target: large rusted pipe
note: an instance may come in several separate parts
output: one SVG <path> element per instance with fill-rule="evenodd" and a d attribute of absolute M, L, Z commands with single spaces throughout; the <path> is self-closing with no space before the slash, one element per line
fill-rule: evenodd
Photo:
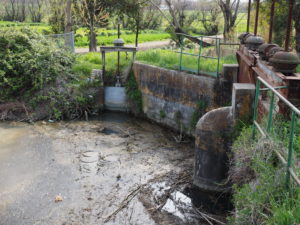
<path fill-rule="evenodd" d="M 274 18 L 275 4 L 276 0 L 272 0 L 271 10 L 270 15 L 270 23 L 269 32 L 269 36 L 268 43 L 271 43 L 272 42 L 273 26 Z"/>
<path fill-rule="evenodd" d="M 285 47 L 285 51 L 288 51 L 289 47 L 290 39 L 291 31 L 292 21 L 293 13 L 293 9 L 295 4 L 295 0 L 289 0 L 289 7 L 288 18 L 287 29 L 286 34 Z"/>
<path fill-rule="evenodd" d="M 255 23 L 254 34 L 257 35 L 258 21 L 260 4 L 260 0 L 257 0 L 256 8 L 256 12 Z"/>
<path fill-rule="evenodd" d="M 251 6 L 251 0 L 249 0 L 248 3 L 248 11 L 247 26 L 247 31 L 249 34 L 250 20 Z"/>

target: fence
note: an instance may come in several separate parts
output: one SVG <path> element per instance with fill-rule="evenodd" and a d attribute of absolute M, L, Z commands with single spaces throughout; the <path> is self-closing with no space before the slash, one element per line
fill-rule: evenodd
<path fill-rule="evenodd" d="M 203 74 L 215 77 L 219 77 L 220 57 L 220 38 L 215 37 L 197 36 L 192 36 L 184 34 L 178 33 L 180 45 L 179 51 L 174 51 L 180 55 L 178 69 L 181 71 L 186 71 L 198 74 Z M 191 67 L 184 66 L 184 57 L 195 57 L 197 60 L 196 64 L 197 68 L 189 66 Z M 191 39 L 195 39 L 198 43 L 196 48 L 190 47 L 189 49 L 188 45 L 192 43 Z M 203 65 L 207 64 L 211 67 L 215 66 L 214 70 L 211 68 L 209 69 Z M 205 60 L 214 60 L 215 63 L 208 62 L 210 63 L 205 62 Z M 209 43 L 210 47 L 204 45 Z M 197 53 L 192 52 L 194 49 Z"/>
<path fill-rule="evenodd" d="M 73 52 L 75 52 L 75 45 L 74 36 L 74 32 L 70 32 L 70 33 L 59 34 L 47 35 L 45 37 L 51 40 L 56 43 L 59 48 L 65 48 L 69 49 Z"/>
<path fill-rule="evenodd" d="M 300 187 L 300 180 L 293 168 L 293 156 L 295 148 L 299 145 L 295 145 L 297 120 L 300 115 L 300 111 L 289 101 L 284 97 L 276 90 L 288 87 L 281 86 L 283 87 L 273 87 L 260 77 L 257 78 L 255 100 L 254 104 L 253 123 L 253 127 L 252 134 L 254 139 L 256 135 L 256 129 L 265 137 L 272 138 L 274 142 L 274 136 L 282 142 L 282 148 L 284 151 L 280 151 L 277 149 L 272 149 L 276 154 L 280 160 L 286 167 L 286 176 L 285 178 L 286 186 L 288 189 L 290 182 L 290 177 L 292 177 L 295 183 Z M 258 115 L 259 99 L 261 90 L 270 92 L 261 97 L 263 98 L 269 98 L 269 110 L 267 119 L 266 124 L 266 129 L 261 126 L 258 121 Z M 277 131 L 274 127 L 274 123 L 280 121 L 280 119 L 276 120 L 274 111 L 276 111 L 276 107 L 275 100 L 284 104 L 281 105 L 288 108 L 291 112 L 290 121 L 282 120 L 279 125 L 277 123 Z M 261 88 L 261 85 L 265 87 L 267 88 Z M 268 97 L 267 94 L 271 94 Z M 298 137 L 297 141 L 300 140 Z M 287 147 L 288 151 L 286 151 Z"/>

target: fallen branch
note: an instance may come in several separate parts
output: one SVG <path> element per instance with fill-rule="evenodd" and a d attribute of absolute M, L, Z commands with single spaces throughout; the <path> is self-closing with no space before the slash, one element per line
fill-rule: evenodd
<path fill-rule="evenodd" d="M 198 209 L 196 209 L 196 212 L 204 219 L 210 224 L 212 225 L 214 224 L 210 221 L 213 221 L 217 223 L 222 225 L 226 225 L 226 223 L 224 223 L 206 214 L 202 212 Z"/>
<path fill-rule="evenodd" d="M 130 202 L 141 190 L 145 185 L 146 184 L 139 186 L 128 195 L 127 196 L 122 202 L 120 206 L 119 206 L 117 210 L 116 210 L 111 214 L 105 218 L 104 223 L 106 223 L 110 220 L 115 216 L 130 203 Z"/>

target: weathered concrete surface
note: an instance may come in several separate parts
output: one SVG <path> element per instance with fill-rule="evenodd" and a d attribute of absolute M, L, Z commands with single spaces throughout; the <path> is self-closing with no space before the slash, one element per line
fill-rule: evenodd
<path fill-rule="evenodd" d="M 225 186 L 223 184 L 227 176 L 228 166 L 228 157 L 227 155 L 230 149 L 230 140 L 231 128 L 233 123 L 232 112 L 232 107 L 223 107 L 211 111 L 205 114 L 199 121 L 196 127 L 195 142 L 195 157 L 194 180 L 194 184 L 202 189 L 212 191 L 223 191 Z"/>
<path fill-rule="evenodd" d="M 186 128 L 190 127 L 191 118 L 199 100 L 207 101 L 209 106 L 214 105 L 215 85 L 216 79 L 214 78 L 203 76 L 198 76 L 177 71 L 165 69 L 136 62 L 133 66 L 134 74 L 143 96 L 144 113 L 151 119 L 169 126 L 178 129 L 178 124 L 174 119 L 174 114 L 180 112 L 182 116 L 182 121 L 181 121 Z"/>
<path fill-rule="evenodd" d="M 255 86 L 256 85 L 252 84 L 235 83 L 234 85 L 233 83 L 232 99 L 232 111 L 234 120 L 236 120 L 249 121 L 251 118 L 253 110 L 253 106 L 255 95 Z"/>
<path fill-rule="evenodd" d="M 163 211 L 153 209 L 164 203 L 171 191 L 177 188 L 175 184 L 185 178 L 188 182 L 193 161 L 193 147 L 187 144 L 181 145 L 174 143 L 173 134 L 145 121 L 132 120 L 119 114 L 103 114 L 104 121 L 78 122 L 64 122 L 52 124 L 42 122 L 32 125 L 17 123 L 0 123 L 0 225 L 89 225 L 112 224 L 118 225 L 133 224 L 139 225 L 170 224 L 198 224 L 189 220 L 184 221 Z M 104 221 L 119 208 L 122 204 L 136 190 L 140 190 L 124 207 L 120 212 L 113 216 L 105 223 Z M 162 182 L 168 187 L 166 193 L 160 193 L 153 184 L 162 186 Z M 64 198 L 62 202 L 54 202 L 56 195 L 60 195 Z M 150 205 L 145 206 L 146 199 Z M 158 202 L 152 200 L 157 198 Z"/>

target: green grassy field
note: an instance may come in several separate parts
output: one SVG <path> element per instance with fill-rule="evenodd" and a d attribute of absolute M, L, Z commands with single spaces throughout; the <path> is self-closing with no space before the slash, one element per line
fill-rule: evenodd
<path fill-rule="evenodd" d="M 169 50 L 156 49 L 153 50 L 146 51 L 137 53 L 137 60 L 145 63 L 165 68 L 170 69 L 177 69 L 179 65 L 180 61 L 180 54 L 174 52 Z M 205 58 L 201 58 L 200 66 L 200 70 L 206 72 L 217 72 L 217 60 L 213 59 Z M 198 68 L 198 57 L 192 56 L 184 55 L 182 59 L 182 66 L 195 70 L 199 69 Z M 237 64 L 236 58 L 233 54 L 233 56 L 226 56 L 220 58 L 219 71 L 222 71 L 222 64 Z"/>
<path fill-rule="evenodd" d="M 10 28 L 19 29 L 27 27 L 39 33 L 44 34 L 52 34 L 51 28 L 49 25 L 41 23 L 22 23 L 14 22 L 0 21 L 0 29 L 8 29 Z M 158 41 L 167 39 L 171 38 L 169 34 L 163 31 L 159 30 L 142 30 L 139 36 L 139 43 L 154 41 Z M 112 45 L 113 40 L 117 39 L 117 30 L 106 29 L 104 28 L 100 28 L 96 31 L 98 36 L 97 37 L 98 45 Z M 76 30 L 75 39 L 75 47 L 88 47 L 88 32 L 86 28 L 80 28 Z M 128 30 L 121 30 L 121 36 L 127 44 L 131 44 L 135 43 L 135 32 Z"/>

